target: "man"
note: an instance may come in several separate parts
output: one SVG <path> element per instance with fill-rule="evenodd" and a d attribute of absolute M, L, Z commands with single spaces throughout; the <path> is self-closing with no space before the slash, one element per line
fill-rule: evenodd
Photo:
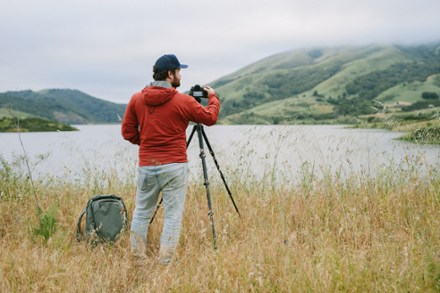
<path fill-rule="evenodd" d="M 139 146 L 139 165 L 137 171 L 137 186 L 135 206 L 131 227 L 130 241 L 133 254 L 140 256 L 145 256 L 148 227 L 158 201 L 159 193 L 162 192 L 164 212 L 164 225 L 160 241 L 160 262 L 165 265 L 169 263 L 175 253 L 180 236 L 182 217 L 186 194 L 188 173 L 186 145 L 186 130 L 190 121 L 210 126 L 216 123 L 220 108 L 220 102 L 214 90 L 208 86 L 204 87 L 208 94 L 208 104 L 205 108 L 192 97 L 178 92 L 176 88 L 180 86 L 181 77 L 180 69 L 189 67 L 180 63 L 175 55 L 169 54 L 160 57 L 156 62 L 153 68 L 153 77 L 155 81 L 141 91 L 133 95 L 127 106 L 122 123 L 121 133 L 124 139 Z"/>

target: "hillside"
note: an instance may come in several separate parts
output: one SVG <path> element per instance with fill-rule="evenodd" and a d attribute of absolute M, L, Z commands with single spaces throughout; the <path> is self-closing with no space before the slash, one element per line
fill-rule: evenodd
<path fill-rule="evenodd" d="M 6 117 L 2 117 L 0 120 L 0 132 L 35 132 L 58 131 L 73 131 L 77 130 L 77 129 L 69 125 L 64 124 L 59 122 L 34 117 L 30 117 L 21 119 L 17 119 Z"/>
<path fill-rule="evenodd" d="M 264 59 L 211 83 L 222 98 L 222 111 L 220 117 L 224 123 L 240 124 L 317 123 L 343 123 L 352 122 L 358 117 L 379 112 L 386 108 L 392 109 L 397 112 L 402 112 L 404 107 L 418 103 L 418 108 L 426 108 L 430 105 L 439 106 L 438 99 L 440 92 L 440 44 L 413 47 L 375 45 L 364 47 L 321 48 L 297 50 L 281 53 Z M 433 99 L 427 100 L 422 97 L 423 93 L 435 94 Z"/>
<path fill-rule="evenodd" d="M 36 92 L 29 90 L 0 93 L 0 106 L 3 108 L 10 108 L 19 113 L 24 113 L 19 116 L 31 116 L 43 118 L 69 124 L 110 123 L 118 123 L 118 115 L 122 118 L 126 106 L 98 99 L 77 90 L 63 89 L 49 89 Z"/>
<path fill-rule="evenodd" d="M 440 112 L 440 43 L 428 45 L 408 47 L 387 45 L 375 45 L 359 47 L 345 47 L 301 49 L 280 53 L 263 59 L 210 83 L 217 90 L 222 102 L 222 107 L 219 122 L 225 124 L 271 124 L 354 123 L 362 119 L 375 119 L 372 115 L 378 116 L 391 112 L 395 120 L 403 115 L 406 120 L 421 118 L 438 117 Z M 1 108 L 9 107 L 22 117 L 33 116 L 70 124 L 103 123 L 117 123 L 119 118 L 123 116 L 126 106 L 98 99 L 77 90 L 59 89 L 50 89 L 36 92 L 30 90 L 0 93 L 0 117 L 3 117 Z"/>

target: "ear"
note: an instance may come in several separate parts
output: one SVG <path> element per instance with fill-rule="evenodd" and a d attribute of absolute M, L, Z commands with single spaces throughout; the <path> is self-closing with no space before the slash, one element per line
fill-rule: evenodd
<path fill-rule="evenodd" d="M 168 70 L 167 75 L 169 79 L 173 79 L 174 77 L 174 75 L 172 71 L 170 70 Z"/>

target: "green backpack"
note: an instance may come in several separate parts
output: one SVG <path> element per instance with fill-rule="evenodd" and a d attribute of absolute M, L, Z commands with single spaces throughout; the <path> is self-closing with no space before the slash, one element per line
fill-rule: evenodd
<path fill-rule="evenodd" d="M 77 232 L 76 237 L 78 241 L 85 239 L 93 243 L 94 244 L 106 242 L 114 243 L 120 235 L 128 226 L 128 219 L 126 207 L 122 199 L 116 195 L 106 194 L 104 195 L 96 195 L 90 199 L 79 217 L 77 225 Z M 86 217 L 85 236 L 83 231 L 81 231 L 81 223 L 84 213 Z"/>

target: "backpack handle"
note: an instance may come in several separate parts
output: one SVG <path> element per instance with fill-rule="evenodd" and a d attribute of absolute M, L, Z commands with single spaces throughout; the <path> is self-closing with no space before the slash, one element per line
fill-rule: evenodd
<path fill-rule="evenodd" d="M 81 230 L 81 222 L 83 217 L 86 212 L 86 208 L 84 208 L 80 215 L 77 223 L 77 227 L 76 238 L 78 242 L 82 240 L 83 236 L 83 234 Z"/>

